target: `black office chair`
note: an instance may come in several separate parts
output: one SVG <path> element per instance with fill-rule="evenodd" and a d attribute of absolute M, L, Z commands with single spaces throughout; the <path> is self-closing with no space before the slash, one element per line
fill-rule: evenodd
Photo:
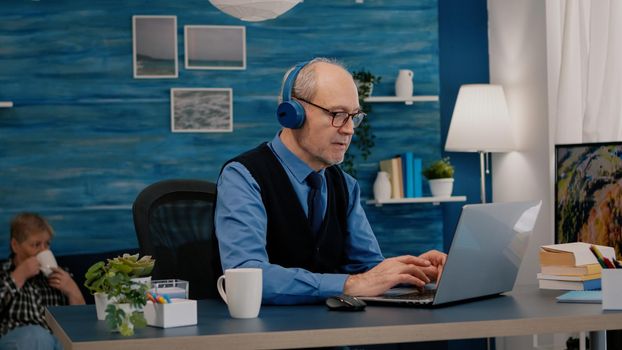
<path fill-rule="evenodd" d="M 214 214 L 216 198 L 216 184 L 207 181 L 184 179 L 172 179 L 154 183 L 140 192 L 133 204 L 133 218 L 141 255 L 151 255 L 156 261 L 152 275 L 152 279 L 181 279 L 189 282 L 189 297 L 192 299 L 217 298 L 216 280 L 222 273 L 214 227 Z"/>

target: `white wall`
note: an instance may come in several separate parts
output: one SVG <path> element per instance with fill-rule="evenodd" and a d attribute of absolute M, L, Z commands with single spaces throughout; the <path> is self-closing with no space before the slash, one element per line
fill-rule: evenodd
<path fill-rule="evenodd" d="M 506 95 L 519 151 L 506 154 L 495 154 L 492 159 L 493 173 L 493 201 L 498 202 L 520 200 L 542 199 L 543 206 L 518 277 L 517 284 L 537 284 L 536 275 L 539 269 L 538 248 L 544 244 L 550 244 L 554 241 L 553 218 L 553 184 L 552 160 L 553 150 L 549 135 L 547 91 L 546 2 L 541 0 L 488 0 L 490 72 L 491 82 L 503 85 Z M 506 337 L 497 340 L 497 349 L 532 349 L 532 337 Z"/>

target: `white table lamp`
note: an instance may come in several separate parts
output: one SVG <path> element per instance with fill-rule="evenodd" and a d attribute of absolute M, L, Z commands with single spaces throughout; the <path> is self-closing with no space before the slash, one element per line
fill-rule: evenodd
<path fill-rule="evenodd" d="M 275 18 L 286 12 L 303 0 L 208 0 L 217 8 L 227 14 L 245 21 L 256 22 Z"/>
<path fill-rule="evenodd" d="M 451 121 L 445 146 L 445 151 L 463 152 L 480 152 L 481 198 L 482 203 L 486 202 L 484 159 L 488 152 L 509 152 L 515 150 L 515 143 L 511 128 L 511 122 L 503 89 L 501 85 L 481 84 L 474 84 L 470 85 L 462 85 L 460 88 Z"/>

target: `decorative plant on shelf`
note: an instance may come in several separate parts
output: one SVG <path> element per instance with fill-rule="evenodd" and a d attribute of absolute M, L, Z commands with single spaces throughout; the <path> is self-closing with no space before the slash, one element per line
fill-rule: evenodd
<path fill-rule="evenodd" d="M 449 161 L 449 157 L 446 157 L 434 162 L 424 169 L 422 171 L 423 176 L 427 178 L 430 186 L 430 190 L 433 196 L 438 197 L 450 197 L 453 189 L 453 182 L 454 168 Z"/>
<path fill-rule="evenodd" d="M 423 170 L 422 169 L 422 174 L 429 180 L 445 178 L 452 178 L 454 174 L 454 168 L 450 162 L 449 157 L 445 157 L 432 163 L 432 164 Z"/>
<path fill-rule="evenodd" d="M 358 148 L 361 158 L 365 161 L 371 154 L 371 150 L 375 144 L 374 140 L 375 138 L 371 127 L 370 118 L 372 109 L 370 103 L 364 101 L 365 98 L 370 96 L 373 88 L 373 84 L 381 82 L 381 77 L 375 76 L 370 72 L 365 70 L 351 72 L 357 85 L 360 106 L 362 111 L 368 115 L 356 129 L 353 137 L 352 144 Z M 354 166 L 355 156 L 349 148 L 345 155 L 344 161 L 341 165 L 342 169 L 353 176 L 356 176 L 356 170 Z"/>
<path fill-rule="evenodd" d="M 149 284 L 139 280 L 150 275 L 153 269 L 155 261 L 151 256 L 144 256 L 139 259 L 139 255 L 122 254 L 122 256 L 107 260 L 107 262 L 100 261 L 92 265 L 87 271 L 85 275 L 86 280 L 84 284 L 94 296 L 98 313 L 98 319 L 105 319 L 112 330 L 119 330 L 122 335 L 133 335 L 133 328 L 145 327 L 146 323 L 141 309 L 146 305 L 146 292 L 149 288 Z"/>

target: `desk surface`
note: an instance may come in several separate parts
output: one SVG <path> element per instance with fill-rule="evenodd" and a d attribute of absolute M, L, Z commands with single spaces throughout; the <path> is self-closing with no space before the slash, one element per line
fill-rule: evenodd
<path fill-rule="evenodd" d="M 203 300 L 198 302 L 198 325 L 164 329 L 149 327 L 137 330 L 133 337 L 122 337 L 117 333 L 110 333 L 104 321 L 97 321 L 94 305 L 50 307 L 46 316 L 51 327 L 66 349 L 112 349 L 125 348 L 155 350 L 177 348 L 191 349 L 196 348 L 286 348 L 391 343 L 491 337 L 546 333 L 622 329 L 622 312 L 601 310 L 601 304 L 568 304 L 554 302 L 560 291 L 540 290 L 535 286 L 523 286 L 504 296 L 432 309 L 420 309 L 369 305 L 364 312 L 341 312 L 329 311 L 322 305 L 290 306 L 262 306 L 259 318 L 246 320 L 231 319 L 225 305 L 217 300 Z"/>

